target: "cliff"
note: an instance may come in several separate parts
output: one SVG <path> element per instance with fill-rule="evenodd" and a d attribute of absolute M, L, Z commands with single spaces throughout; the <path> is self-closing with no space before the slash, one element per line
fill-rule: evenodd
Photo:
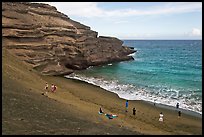
<path fill-rule="evenodd" d="M 2 2 L 2 34 L 3 48 L 8 49 L 10 53 L 15 54 L 17 57 L 31 65 L 35 69 L 39 71 L 43 74 L 50 75 L 62 75 L 69 74 L 76 70 L 86 69 L 87 67 L 105 64 L 112 62 L 116 62 L 128 60 L 132 60 L 134 58 L 128 55 L 135 52 L 134 50 L 126 46 L 122 46 L 123 42 L 117 38 L 111 37 L 99 36 L 98 38 L 98 33 L 87 26 L 75 21 L 71 19 L 66 15 L 60 12 L 54 7 L 47 4 L 34 3 L 18 2 Z"/>

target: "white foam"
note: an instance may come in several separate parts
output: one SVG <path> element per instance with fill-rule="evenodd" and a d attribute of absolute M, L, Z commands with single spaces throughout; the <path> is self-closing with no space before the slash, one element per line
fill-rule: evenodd
<path fill-rule="evenodd" d="M 159 91 L 156 93 L 144 88 L 140 88 L 129 84 L 119 84 L 118 80 L 108 81 L 102 78 L 87 77 L 82 75 L 78 75 L 73 73 L 64 77 L 68 78 L 75 79 L 83 81 L 100 87 L 111 92 L 118 94 L 119 97 L 122 98 L 130 100 L 141 100 L 158 103 L 167 105 L 176 107 L 174 106 L 178 103 L 177 102 L 180 104 L 180 108 L 181 108 L 197 112 L 198 113 L 202 114 L 202 101 L 198 101 L 194 99 L 188 99 L 190 98 L 190 94 L 188 95 L 179 95 L 179 91 L 177 90 L 169 90 L 172 92 L 167 92 Z M 191 103 L 194 102 L 193 104 Z"/>
<path fill-rule="evenodd" d="M 133 54 L 129 54 L 128 56 L 135 56 L 135 53 L 131 53 Z"/>

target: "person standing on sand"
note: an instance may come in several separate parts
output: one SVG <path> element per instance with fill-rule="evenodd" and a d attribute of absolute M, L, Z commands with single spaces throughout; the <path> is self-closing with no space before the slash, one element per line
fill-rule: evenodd
<path fill-rule="evenodd" d="M 163 115 L 161 111 L 160 113 L 159 117 L 160 115 L 159 121 L 162 122 L 163 122 Z"/>
<path fill-rule="evenodd" d="M 51 87 L 51 92 L 54 92 L 54 84 L 52 84 Z"/>
<path fill-rule="evenodd" d="M 128 100 L 126 100 L 126 112 L 128 112 Z"/>
<path fill-rule="evenodd" d="M 137 114 L 136 113 L 136 109 L 134 107 L 133 109 L 133 115 Z"/>
<path fill-rule="evenodd" d="M 177 103 L 176 106 L 177 110 L 179 107 L 179 103 Z"/>
<path fill-rule="evenodd" d="M 48 86 L 49 88 L 47 81 L 44 89 L 46 91 L 42 93 L 42 95 L 46 95 L 48 91 Z"/>
<path fill-rule="evenodd" d="M 56 92 L 57 87 L 58 86 L 54 85 L 54 89 L 53 92 Z"/>
<path fill-rule="evenodd" d="M 181 116 L 181 111 L 178 111 L 178 118 L 182 117 Z"/>
<path fill-rule="evenodd" d="M 48 86 L 49 88 L 47 81 L 46 83 L 45 90 L 48 90 Z"/>

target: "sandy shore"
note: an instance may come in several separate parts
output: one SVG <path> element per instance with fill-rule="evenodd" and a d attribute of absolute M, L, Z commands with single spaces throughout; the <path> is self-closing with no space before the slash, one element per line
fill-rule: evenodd
<path fill-rule="evenodd" d="M 115 125 L 118 127 L 126 127 L 134 131 L 138 131 L 144 134 L 202 134 L 202 115 L 181 110 L 183 115 L 178 119 L 178 110 L 167 106 L 155 104 L 155 105 L 149 102 L 141 101 L 129 101 L 129 105 L 128 112 L 125 112 L 125 100 L 120 98 L 115 94 L 108 91 L 102 89 L 96 86 L 88 84 L 85 82 L 63 78 L 58 78 L 60 82 L 67 83 L 62 88 L 69 90 L 62 93 L 58 92 L 57 95 L 59 100 L 61 100 L 62 96 L 65 98 L 67 92 L 68 92 L 75 96 L 79 98 L 84 103 L 78 103 L 80 102 L 75 103 L 84 113 L 87 116 L 85 113 L 89 113 L 91 121 L 98 122 L 100 117 L 102 116 L 97 114 L 100 106 L 102 107 L 105 113 L 110 113 L 118 115 L 118 117 L 112 120 L 110 120 L 103 116 L 100 122 L 109 124 L 110 123 Z M 164 113 L 164 122 L 158 122 L 160 112 Z M 132 109 L 134 106 L 136 109 L 136 114 L 135 117 L 132 113 Z M 56 83 L 60 85 L 60 83 L 52 78 Z M 66 99 L 63 101 L 67 102 Z"/>
<path fill-rule="evenodd" d="M 3 54 L 3 64 L 2 101 L 3 105 L 2 106 L 2 134 L 119 134 L 123 135 L 130 134 L 149 134 L 154 135 L 158 134 L 173 135 L 181 134 L 188 135 L 194 134 L 198 135 L 202 135 L 202 117 L 191 113 L 182 113 L 180 119 L 176 110 L 171 108 L 161 106 L 157 104 L 155 106 L 151 103 L 143 101 L 129 101 L 129 105 L 128 112 L 125 112 L 125 100 L 120 98 L 115 94 L 90 84 L 81 81 L 69 79 L 63 77 L 45 76 L 40 75 L 28 66 L 11 56 L 7 52 Z M 48 92 L 48 97 L 41 95 L 46 82 L 50 85 L 53 83 L 57 85 L 57 93 Z M 115 114 L 119 117 L 112 119 L 108 119 L 104 114 L 100 115 L 98 113 L 100 105 L 105 113 Z M 159 114 L 161 111 L 164 115 L 164 121 L 159 123 Z M 136 107 L 136 115 L 132 115 L 132 108 Z"/>

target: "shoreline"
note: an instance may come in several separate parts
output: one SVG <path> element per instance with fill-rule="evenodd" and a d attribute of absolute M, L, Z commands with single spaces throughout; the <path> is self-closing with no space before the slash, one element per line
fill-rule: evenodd
<path fill-rule="evenodd" d="M 3 51 L 2 92 L 3 101 L 2 110 L 3 115 L 2 118 L 2 134 L 43 134 L 68 135 L 72 134 L 83 135 L 83 134 L 90 135 L 136 135 L 140 134 L 151 135 L 202 135 L 202 118 L 184 114 L 179 117 L 177 112 L 164 108 L 151 105 L 151 103 L 143 101 L 137 101 L 130 100 L 129 103 L 128 112 L 125 111 L 125 104 L 126 100 L 121 98 L 117 94 L 103 89 L 98 86 L 79 80 L 70 79 L 60 76 L 50 76 L 42 75 L 38 72 L 32 69 L 32 67 L 19 60 L 8 52 L 4 50 Z M 44 90 L 45 83 L 49 83 L 49 90 L 51 84 L 54 83 L 57 87 L 57 93 L 48 92 L 47 96 L 41 95 Z M 105 114 L 114 114 L 118 116 L 117 118 L 109 119 L 104 115 L 99 115 L 98 113 L 100 106 Z M 160 123 L 159 118 L 160 111 L 164 113 L 164 121 Z M 133 115 L 132 110 L 135 106 L 136 110 L 136 115 Z"/>
<path fill-rule="evenodd" d="M 154 106 L 154 103 L 155 103 L 157 107 L 164 108 L 170 110 L 179 111 L 179 110 L 184 114 L 191 115 L 189 116 L 194 116 L 200 118 L 202 118 L 202 113 L 195 111 L 183 108 L 176 109 L 174 106 L 164 104 L 160 103 L 153 102 L 154 101 L 140 100 L 130 100 L 133 101 L 143 101 L 148 103 Z M 68 75 L 64 76 L 64 78 L 77 81 L 86 83 L 87 84 L 88 84 L 98 87 L 111 93 L 115 94 L 120 98 L 126 100 L 126 99 L 119 97 L 119 95 L 117 93 L 107 90 L 102 87 L 95 84 L 93 84 L 89 82 L 79 79 L 74 78 L 66 77 Z"/>
<path fill-rule="evenodd" d="M 52 113 L 58 112 L 60 114 L 54 114 L 57 116 L 51 116 L 55 119 L 51 120 L 45 122 L 47 123 L 52 122 L 60 118 L 58 117 L 63 114 L 62 119 L 66 120 L 62 123 L 56 123 L 58 133 L 61 133 L 60 128 L 70 128 L 77 129 L 73 124 L 73 126 L 69 125 L 69 117 L 76 118 L 79 124 L 77 128 L 81 130 L 81 132 L 75 131 L 70 134 L 116 134 L 131 134 L 164 135 L 181 135 L 185 134 L 189 135 L 194 134 L 202 134 L 202 118 L 198 118 L 192 115 L 182 114 L 181 118 L 179 119 L 174 111 L 164 108 L 157 106 L 159 105 L 154 106 L 150 102 L 144 101 L 137 101 L 130 100 L 129 103 L 128 112 L 125 112 L 125 99 L 119 98 L 120 97 L 116 94 L 103 89 L 98 86 L 83 81 L 72 79 L 68 79 L 64 77 L 42 76 L 43 83 L 47 82 L 56 84 L 58 88 L 56 93 L 48 93 L 48 97 L 43 97 L 39 90 L 39 95 L 35 94 L 37 98 L 44 98 L 43 102 L 47 102 L 49 99 L 53 103 L 54 107 L 57 102 L 61 110 L 53 107 L 52 109 L 57 110 Z M 104 114 L 116 114 L 118 117 L 111 120 L 103 115 L 99 115 L 98 112 L 101 105 Z M 164 122 L 160 123 L 158 120 L 159 112 L 163 112 L 164 116 Z M 46 114 L 52 115 L 50 111 L 50 107 L 46 106 L 49 108 L 44 109 Z M 135 107 L 137 111 L 135 116 L 132 115 L 132 108 Z M 35 112 L 35 115 L 44 116 L 39 112 Z M 31 119 L 21 116 L 28 121 L 32 121 Z M 39 108 L 44 107 L 45 103 L 42 107 L 39 101 Z M 92 131 L 87 131 L 87 128 L 92 128 Z M 47 129 L 52 128 L 51 126 L 48 126 Z M 111 131 L 107 129 L 111 127 Z M 13 131 L 18 132 L 18 129 Z M 87 124 L 91 126 L 86 127 Z M 49 131 L 42 131 L 46 133 Z M 43 86 L 42 82 L 40 87 Z M 33 119 L 36 121 L 37 119 Z"/>
<path fill-rule="evenodd" d="M 173 111 L 179 111 L 180 109 L 181 113 L 192 116 L 200 118 L 202 118 L 202 114 L 198 113 L 198 112 L 185 109 L 181 108 L 177 109 L 175 107 L 164 104 L 159 103 L 155 103 L 157 107 L 163 108 Z M 144 99 L 144 102 L 146 102 L 154 106 L 154 103 L 149 101 L 145 101 Z"/>
<path fill-rule="evenodd" d="M 125 99 L 121 98 L 115 93 L 106 90 L 96 85 L 91 84 L 84 81 L 74 79 L 70 79 L 63 77 L 68 83 L 73 84 L 75 91 L 70 92 L 86 102 L 88 101 L 89 103 L 96 104 L 98 107 L 94 109 L 92 108 L 88 109 L 90 112 L 90 109 L 95 111 L 92 113 L 96 113 L 101 105 L 103 110 L 105 110 L 105 113 L 110 113 L 118 115 L 118 118 L 114 120 L 117 124 L 117 126 L 126 127 L 134 131 L 138 131 L 143 134 L 198 134 L 202 134 L 202 115 L 197 114 L 193 112 L 187 111 L 182 111 L 180 119 L 178 116 L 178 112 L 172 107 L 167 106 L 160 104 L 153 105 L 153 103 L 147 101 L 139 100 L 129 100 L 129 105 L 127 114 L 125 111 Z M 160 123 L 158 120 L 160 111 L 164 114 L 164 122 Z M 137 113 L 135 117 L 132 113 L 132 108 L 136 107 Z"/>

